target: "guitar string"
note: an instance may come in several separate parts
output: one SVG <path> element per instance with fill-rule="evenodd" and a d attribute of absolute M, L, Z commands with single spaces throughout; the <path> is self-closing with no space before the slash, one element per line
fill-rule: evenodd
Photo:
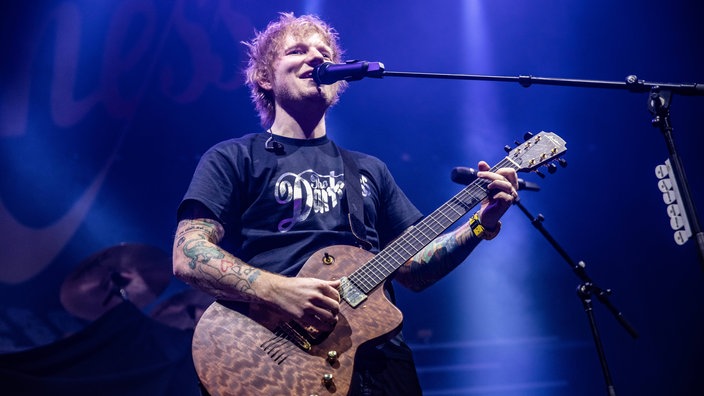
<path fill-rule="evenodd" d="M 462 215 L 453 209 L 456 215 L 453 219 L 445 213 L 448 206 L 446 205 L 435 212 L 424 221 L 414 228 L 417 233 L 411 232 L 407 233 L 402 240 L 406 245 L 399 243 L 392 246 L 388 251 L 399 254 L 399 248 L 405 252 L 407 257 L 409 258 L 432 240 L 436 236 L 459 218 Z M 382 254 L 378 260 L 385 263 L 389 273 L 397 268 L 400 263 L 394 259 L 393 254 Z M 442 229 L 439 231 L 435 229 L 433 223 L 440 224 Z M 446 219 L 446 224 L 441 223 L 439 219 L 441 215 Z M 412 246 L 413 250 L 409 251 L 406 246 Z M 389 266 L 389 260 L 395 261 Z M 364 272 L 368 273 L 370 271 L 366 268 Z M 422 235 L 422 240 L 417 234 Z M 475 198 L 479 201 L 479 196 Z"/>
<path fill-rule="evenodd" d="M 380 265 L 388 270 L 392 266 L 389 266 L 389 261 L 383 253 L 392 250 L 398 253 L 397 248 L 403 249 L 407 255 L 413 256 L 404 246 L 403 242 L 407 245 L 414 245 L 408 238 L 414 238 L 419 244 L 428 245 L 422 241 L 418 240 L 412 232 L 416 229 L 423 233 L 424 224 L 428 218 L 433 217 L 436 213 L 444 211 L 448 205 L 447 202 L 420 222 L 409 232 L 405 231 L 401 235 L 367 263 L 351 274 L 348 278 L 358 287 L 366 293 L 368 293 L 381 283 L 386 277 L 380 279 L 376 285 L 366 281 L 375 268 L 377 271 Z M 483 199 L 482 194 L 486 194 L 486 189 L 480 184 L 489 184 L 481 179 L 476 179 L 482 181 L 476 181 L 469 185 L 454 196 L 451 200 L 464 203 L 466 199 L 470 198 L 479 200 Z M 348 304 L 342 304 L 338 313 L 345 315 L 348 310 L 355 308 Z M 475 202 L 472 206 L 463 213 L 459 212 L 454 208 L 451 208 L 458 217 L 453 222 L 463 215 L 477 203 Z M 414 246 L 416 252 L 423 248 Z M 501 162 L 495 168 L 503 166 Z M 378 261 L 386 261 L 386 264 L 380 262 L 377 264 Z M 448 216 L 443 213 L 444 216 L 450 220 Z M 424 234 L 425 238 L 430 238 Z"/>
<path fill-rule="evenodd" d="M 366 265 L 360 268 L 361 269 L 350 277 L 355 281 L 359 281 L 364 287 L 366 293 L 375 287 L 374 282 L 367 282 L 374 274 L 379 272 L 380 268 L 386 269 L 380 279 L 376 279 L 378 285 L 383 280 L 402 264 L 397 261 L 391 265 L 389 261 L 394 259 L 391 254 L 386 254 L 390 251 L 399 255 L 399 250 L 405 251 L 409 259 L 414 253 L 408 251 L 404 245 L 399 242 L 404 242 L 408 245 L 413 246 L 416 252 L 426 245 L 436 236 L 441 232 L 433 229 L 432 221 L 439 224 L 445 229 L 463 215 L 454 208 L 452 208 L 456 215 L 454 219 L 450 217 L 445 213 L 448 206 L 447 203 L 425 219 L 409 232 L 405 232 L 398 240 L 391 244 Z M 448 220 L 447 225 L 440 222 L 437 218 L 440 214 Z M 419 239 L 412 231 L 418 231 L 426 240 Z M 476 196 L 476 191 L 472 191 L 472 197 L 480 201 L 481 197 Z M 429 237 L 426 233 L 427 229 L 433 231 Z M 477 188 L 471 188 L 466 190 L 477 190 Z M 457 200 L 457 196 L 452 199 Z"/>
<path fill-rule="evenodd" d="M 415 248 L 416 253 L 465 214 L 485 196 L 487 181 L 482 179 L 477 179 L 472 183 L 462 190 L 451 199 L 416 225 L 410 232 L 405 232 L 396 240 L 366 264 L 361 267 L 349 277 L 356 285 L 365 292 L 369 292 L 380 283 L 402 264 L 397 261 L 390 264 L 390 261 L 395 259 L 387 252 L 392 251 L 398 255 L 398 247 L 404 250 L 410 259 L 411 255 L 400 242 L 405 242 Z M 506 157 L 496 165 L 492 170 L 512 164 Z M 381 279 L 371 279 L 380 269 L 384 269 Z M 414 234 L 416 230 L 424 236 L 425 240 L 418 239 Z M 433 221 L 442 227 L 439 231 L 433 228 Z M 471 205 L 466 202 L 467 198 L 478 200 Z M 446 218 L 446 224 L 439 220 L 440 215 Z M 454 213 L 454 218 L 447 213 L 451 209 Z M 433 232 L 428 236 L 425 232 L 429 230 Z M 463 211 L 458 210 L 458 206 L 463 207 Z M 415 239 L 416 244 L 408 238 Z"/>

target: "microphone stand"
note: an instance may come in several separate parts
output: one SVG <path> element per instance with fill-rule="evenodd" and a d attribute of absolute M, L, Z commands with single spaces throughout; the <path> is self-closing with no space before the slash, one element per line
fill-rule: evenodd
<path fill-rule="evenodd" d="M 597 351 L 603 375 L 606 383 L 607 393 L 610 396 L 616 395 L 612 378 L 609 370 L 603 345 L 601 341 L 592 307 L 592 296 L 595 296 L 597 300 L 606 306 L 619 323 L 634 339 L 638 337 L 638 333 L 628 322 L 623 315 L 610 301 L 608 297 L 612 293 L 611 289 L 604 289 L 596 285 L 592 279 L 586 274 L 586 265 L 583 261 L 575 262 L 557 242 L 545 228 L 543 224 L 544 218 L 541 213 L 535 218 L 518 199 L 515 204 L 527 215 L 531 222 L 566 261 L 573 271 L 582 282 L 577 288 L 577 293 L 582 303 L 589 322 L 591 332 Z"/>
<path fill-rule="evenodd" d="M 699 222 L 682 161 L 675 146 L 669 112 L 672 95 L 673 93 L 690 96 L 704 96 L 704 83 L 686 84 L 650 83 L 639 79 L 634 75 L 627 76 L 624 82 L 595 80 L 585 80 L 535 77 L 522 75 L 517 77 L 509 76 L 499 76 L 433 73 L 405 72 L 385 71 L 382 63 L 378 63 L 375 70 L 365 70 L 367 77 L 381 78 L 385 76 L 394 77 L 406 77 L 442 79 L 477 80 L 485 81 L 516 82 L 525 87 L 529 87 L 534 84 L 614 89 L 625 89 L 635 93 L 649 92 L 648 103 L 649 110 L 654 116 L 652 124 L 660 129 L 664 136 L 670 158 L 675 180 L 681 192 L 683 207 L 688 218 L 697 249 L 701 267 L 704 271 L 704 234 Z"/>
<path fill-rule="evenodd" d="M 704 270 L 704 234 L 699 223 L 682 162 L 675 146 L 669 112 L 671 100 L 674 93 L 691 96 L 704 96 L 704 84 L 683 84 L 649 83 L 639 79 L 634 75 L 627 76 L 624 82 L 533 77 L 524 75 L 518 77 L 458 74 L 403 72 L 385 71 L 382 63 L 375 63 L 373 68 L 362 69 L 363 76 L 359 75 L 351 81 L 365 77 L 381 78 L 385 76 L 394 77 L 412 77 L 419 78 L 516 82 L 526 88 L 534 84 L 613 89 L 625 89 L 634 93 L 649 92 L 648 101 L 648 108 L 653 117 L 652 124 L 660 129 L 664 136 L 670 158 L 675 180 L 682 191 L 682 203 L 688 218 L 695 241 L 702 269 Z M 581 301 L 589 322 L 591 331 L 598 355 L 609 396 L 616 396 L 612 378 L 609 370 L 603 345 L 600 338 L 592 305 L 593 296 L 603 304 L 633 339 L 639 335 L 609 299 L 612 289 L 602 289 L 586 274 L 586 265 L 584 261 L 575 262 L 543 226 L 544 216 L 534 217 L 520 201 L 514 202 L 563 258 L 582 282 L 577 288 L 577 294 Z"/>

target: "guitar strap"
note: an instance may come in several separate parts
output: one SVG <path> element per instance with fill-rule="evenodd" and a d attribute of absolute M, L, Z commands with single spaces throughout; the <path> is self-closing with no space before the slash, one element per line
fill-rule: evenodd
<path fill-rule="evenodd" d="M 366 240 L 366 228 L 364 224 L 364 206 L 361 188 L 361 183 L 359 170 L 356 162 L 350 152 L 338 146 L 344 165 L 344 178 L 346 199 L 348 208 L 348 218 L 352 232 L 361 247 L 368 250 L 372 247 L 371 243 Z"/>

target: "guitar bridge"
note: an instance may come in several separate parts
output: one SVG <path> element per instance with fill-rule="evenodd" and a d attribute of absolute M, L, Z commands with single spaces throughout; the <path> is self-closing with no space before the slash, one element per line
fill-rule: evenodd
<path fill-rule="evenodd" d="M 347 303 L 353 307 L 356 307 L 360 304 L 367 299 L 367 295 L 365 294 L 346 277 L 341 277 L 341 284 L 339 289 L 341 296 Z"/>
<path fill-rule="evenodd" d="M 311 343 L 308 340 L 304 335 L 303 330 L 297 323 L 293 322 L 283 323 L 278 328 L 285 333 L 287 339 L 295 344 L 302 349 L 306 351 L 310 351 L 312 347 Z"/>

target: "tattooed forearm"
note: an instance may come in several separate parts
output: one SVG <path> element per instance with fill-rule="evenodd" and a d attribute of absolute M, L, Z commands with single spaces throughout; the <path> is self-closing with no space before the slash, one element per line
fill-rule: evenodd
<path fill-rule="evenodd" d="M 401 267 L 397 279 L 405 285 L 414 290 L 422 290 L 435 283 L 463 262 L 478 243 L 479 239 L 470 237 L 471 231 L 466 224 L 453 232 L 438 237 Z"/>
<path fill-rule="evenodd" d="M 215 221 L 204 219 L 184 221 L 180 223 L 175 237 L 174 250 L 174 262 L 180 263 L 175 265 L 177 276 L 189 283 L 219 298 L 249 301 L 256 300 L 257 295 L 254 283 L 261 276 L 262 271 L 243 262 L 217 245 L 224 235 L 223 227 Z"/>
<path fill-rule="evenodd" d="M 251 300 L 256 294 L 252 286 L 261 273 L 259 269 L 247 265 L 233 258 L 227 258 L 226 254 L 219 247 L 201 240 L 190 240 L 183 245 L 183 255 L 188 258 L 188 267 L 198 272 L 197 276 L 192 277 L 193 281 L 212 290 L 219 298 L 224 296 L 220 290 L 224 284 L 235 290 L 240 295 L 240 299 Z"/>
<path fill-rule="evenodd" d="M 454 251 L 458 245 L 456 238 L 449 234 L 447 235 L 443 235 L 437 238 L 428 245 L 416 255 L 415 259 L 424 264 L 430 262 L 434 259 L 440 258 L 444 256 L 441 252 Z"/>

